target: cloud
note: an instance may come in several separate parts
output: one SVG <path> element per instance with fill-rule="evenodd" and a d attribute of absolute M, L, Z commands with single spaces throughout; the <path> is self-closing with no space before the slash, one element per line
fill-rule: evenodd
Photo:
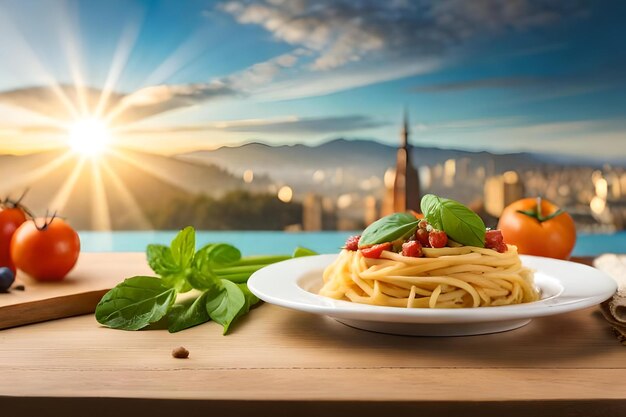
<path fill-rule="evenodd" d="M 435 84 L 425 84 L 413 87 L 409 90 L 415 93 L 455 93 L 475 90 L 492 89 L 518 90 L 515 98 L 510 100 L 509 104 L 556 99 L 594 93 L 599 91 L 617 88 L 623 88 L 626 81 L 626 73 L 621 69 L 625 66 L 618 61 L 614 61 L 609 65 L 594 68 L 593 71 L 574 73 L 567 73 L 541 77 L 525 75 L 515 75 L 503 77 L 496 77 L 456 80 Z M 504 101 L 499 104 L 508 105 Z"/>
<path fill-rule="evenodd" d="M 446 83 L 426 85 L 416 86 L 411 91 L 425 93 L 454 92 L 468 90 L 494 88 L 518 88 L 536 85 L 546 83 L 546 78 L 523 76 L 516 76 L 514 77 L 499 77 L 475 79 L 455 81 Z"/>
<path fill-rule="evenodd" d="M 219 81 L 208 83 L 173 85 L 162 85 L 147 87 L 125 96 L 120 100 L 118 109 L 113 109 L 113 113 L 120 114 L 113 119 L 118 122 L 127 123 L 137 121 L 174 110 L 191 106 L 211 100 L 234 96 L 239 93 L 230 86 Z"/>
<path fill-rule="evenodd" d="M 57 85 L 53 86 L 36 86 L 3 91 L 0 92 L 0 103 L 6 105 L 26 110 L 36 113 L 61 122 L 73 120 L 75 117 L 74 113 L 78 108 L 78 103 L 84 98 L 89 106 L 95 107 L 102 92 L 100 89 L 90 88 L 86 88 L 80 91 L 73 86 L 65 85 Z M 115 104 L 124 96 L 113 92 L 109 98 L 109 103 Z"/>
<path fill-rule="evenodd" d="M 607 149 L 611 149 L 611 159 L 626 159 L 626 148 L 617 145 L 626 142 L 626 121 L 619 119 L 588 119 L 546 122 L 532 122 L 522 119 L 475 119 L 475 130 L 471 120 L 445 122 L 439 126 L 433 125 L 420 133 L 420 144 L 457 149 L 490 150 L 500 153 L 525 151 L 530 152 L 541 152 L 591 157 L 602 160 L 607 158 Z M 462 135 L 448 129 L 448 126 L 470 126 L 464 130 Z"/>
<path fill-rule="evenodd" d="M 329 70 L 366 59 L 392 59 L 409 56 L 416 58 L 439 57 L 460 44 L 482 37 L 496 35 L 506 31 L 518 31 L 552 24 L 568 16 L 580 13 L 583 8 L 584 1 L 518 0 L 514 1 L 486 0 L 475 1 L 455 0 L 421 1 L 395 0 L 228 0 L 219 5 L 220 9 L 233 16 L 239 23 L 260 25 L 272 34 L 278 40 L 316 52 L 310 68 L 314 70 Z"/>
<path fill-rule="evenodd" d="M 178 133 L 193 132 L 214 132 L 218 131 L 225 132 L 269 134 L 322 134 L 355 131 L 376 128 L 388 125 L 388 122 L 374 119 L 368 116 L 357 115 L 302 118 L 292 116 L 268 119 L 251 119 L 219 121 L 188 126 L 162 127 L 153 129 L 137 128 L 127 128 L 124 132 L 133 135 L 174 132 Z"/>
<path fill-rule="evenodd" d="M 304 49 L 299 48 L 290 53 L 283 54 L 263 62 L 257 63 L 239 72 L 204 83 L 149 86 L 127 94 L 111 92 L 101 114 L 109 116 L 112 124 L 124 125 L 171 111 L 197 105 L 208 101 L 238 96 L 245 96 L 268 84 L 282 71 L 290 69 L 307 53 Z M 80 113 L 78 104 L 84 100 L 88 109 L 95 109 L 103 95 L 103 90 L 95 88 L 78 89 L 70 85 L 57 85 L 52 87 L 48 86 L 36 86 L 0 92 L 0 104 L 19 108 L 42 115 L 59 122 L 69 122 L 76 119 Z"/>
<path fill-rule="evenodd" d="M 209 100 L 233 96 L 238 93 L 232 87 L 218 81 L 204 84 L 164 85 L 147 87 L 126 95 L 119 93 L 113 92 L 108 96 L 107 103 L 102 113 L 103 115 L 112 114 L 112 124 L 126 124 L 144 119 L 173 110 L 195 105 Z M 81 116 L 77 106 L 83 96 L 89 109 L 95 109 L 104 91 L 94 88 L 87 88 L 79 92 L 74 86 L 60 85 L 56 89 L 46 86 L 36 86 L 0 92 L 0 103 L 44 116 L 53 124 L 66 124 Z"/>
<path fill-rule="evenodd" d="M 297 49 L 290 53 L 283 54 L 265 61 L 257 63 L 243 70 L 227 76 L 205 83 L 173 85 L 162 85 L 146 87 L 121 98 L 119 108 L 112 112 L 120 114 L 115 119 L 127 123 L 144 119 L 163 113 L 196 105 L 212 100 L 238 96 L 247 96 L 260 87 L 272 82 L 276 76 L 283 71 L 293 67 L 306 52 L 302 49 Z"/>
<path fill-rule="evenodd" d="M 283 71 L 293 67 L 299 61 L 302 56 L 306 54 L 306 50 L 299 48 L 290 53 L 283 54 L 274 58 L 255 64 L 237 73 L 228 76 L 221 79 L 220 82 L 230 85 L 236 90 L 249 93 L 271 82 Z"/>
<path fill-rule="evenodd" d="M 389 81 L 414 75 L 428 73 L 441 67 L 441 61 L 433 59 L 425 59 L 420 61 L 406 60 L 398 60 L 391 66 L 378 63 L 363 67 L 356 71 L 352 68 L 348 67 L 337 68 L 331 72 L 308 72 L 294 76 L 281 79 L 260 88 L 255 92 L 255 96 L 261 100 L 284 100 L 325 95 L 340 91 L 366 86 L 371 84 Z"/>
<path fill-rule="evenodd" d="M 226 0 L 217 6 L 223 16 L 230 15 L 242 24 L 260 25 L 277 39 L 293 46 L 292 51 L 255 64 L 236 73 L 202 83 L 173 85 L 154 85 L 126 94 L 112 91 L 102 114 L 110 114 L 114 124 L 123 125 L 203 103 L 230 98 L 254 96 L 257 100 L 277 100 L 316 96 L 434 71 L 442 67 L 452 52 L 461 45 L 481 38 L 508 31 L 518 31 L 551 24 L 579 12 L 584 3 L 580 1 L 560 2 L 533 0 L 519 0 L 507 2 L 496 0 L 467 1 L 463 0 L 416 1 L 404 0 Z M 58 85 L 53 87 L 32 87 L 0 92 L 0 104 L 22 108 L 61 122 L 74 120 L 79 113 L 77 104 L 83 99 L 91 109 L 96 108 L 103 91 L 94 87 L 78 91 L 72 86 Z M 450 91 L 477 88 L 499 88 L 531 84 L 536 80 L 521 76 L 486 80 L 459 81 L 437 86 L 420 86 L 421 92 Z"/>
<path fill-rule="evenodd" d="M 417 123 L 412 127 L 418 131 L 444 131 L 448 130 L 452 131 L 467 130 L 485 129 L 503 126 L 520 126 L 525 120 L 525 118 L 520 116 L 512 116 L 510 117 L 488 118 L 467 119 L 457 120 L 451 120 L 435 123 Z"/>

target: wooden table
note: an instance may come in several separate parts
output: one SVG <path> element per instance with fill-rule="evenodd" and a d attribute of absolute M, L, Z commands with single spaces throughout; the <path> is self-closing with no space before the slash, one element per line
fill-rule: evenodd
<path fill-rule="evenodd" d="M 0 331 L 0 415 L 5 416 L 189 416 L 265 415 L 278 416 L 372 415 L 461 416 L 626 416 L 626 353 L 595 308 L 536 320 L 522 328 L 505 333 L 468 337 L 440 338 L 407 337 L 379 334 L 349 328 L 330 319 L 263 304 L 251 312 L 228 336 L 222 336 L 220 327 L 213 322 L 172 335 L 162 330 L 127 332 L 101 328 L 91 314 Z M 190 350 L 189 360 L 173 359 L 170 351 L 179 344 Z"/>

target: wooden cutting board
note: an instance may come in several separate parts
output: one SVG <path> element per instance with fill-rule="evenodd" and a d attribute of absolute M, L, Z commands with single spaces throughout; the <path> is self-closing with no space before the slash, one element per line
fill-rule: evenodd
<path fill-rule="evenodd" d="M 24 284 L 25 290 L 21 291 L 12 289 L 9 293 L 0 293 L 0 329 L 2 329 L 61 318 L 91 313 L 103 295 L 110 289 L 126 278 L 137 275 L 154 275 L 145 261 L 145 253 L 81 253 L 76 266 L 64 280 L 59 282 L 38 282 L 18 271 L 15 285 Z"/>

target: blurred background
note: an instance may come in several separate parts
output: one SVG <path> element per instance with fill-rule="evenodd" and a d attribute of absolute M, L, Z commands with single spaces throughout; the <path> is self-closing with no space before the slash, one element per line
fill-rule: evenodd
<path fill-rule="evenodd" d="M 397 207 L 400 189 L 407 195 L 439 194 L 471 205 L 492 227 L 505 205 L 525 196 L 543 196 L 570 212 L 580 232 L 614 234 L 626 228 L 626 53 L 622 32 L 626 6 L 623 1 L 453 0 L 425 1 L 329 0 L 155 1 L 105 0 L 63 1 L 1 0 L 0 13 L 0 196 L 18 197 L 28 188 L 24 203 L 38 214 L 57 211 L 82 231 L 136 230 L 174 230 L 190 225 L 206 230 L 356 230 Z"/>

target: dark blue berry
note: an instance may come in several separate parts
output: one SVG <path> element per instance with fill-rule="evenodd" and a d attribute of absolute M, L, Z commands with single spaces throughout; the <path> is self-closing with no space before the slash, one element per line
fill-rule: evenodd
<path fill-rule="evenodd" d="M 12 270 L 7 267 L 0 267 L 0 291 L 6 291 L 10 288 L 13 283 L 15 279 L 14 272 L 13 274 Z"/>

